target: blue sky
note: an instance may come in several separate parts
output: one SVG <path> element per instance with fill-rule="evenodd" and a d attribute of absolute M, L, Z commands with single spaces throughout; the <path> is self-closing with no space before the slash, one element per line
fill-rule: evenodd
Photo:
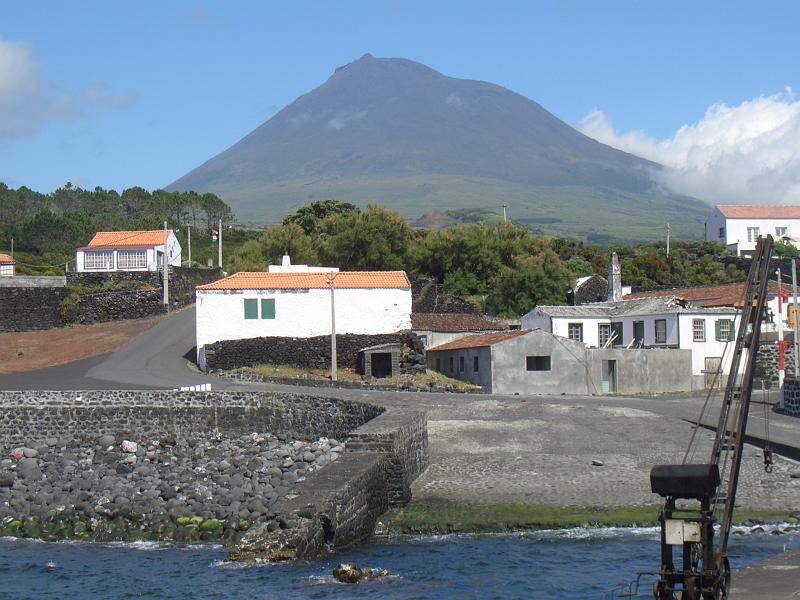
<path fill-rule="evenodd" d="M 738 125 L 737 118 L 770 118 L 770 157 L 786 154 L 786 130 L 800 123 L 800 107 L 791 90 L 800 90 L 799 3 L 606 1 L 496 2 L 381 0 L 358 2 L 111 2 L 105 1 L 4 3 L 0 25 L 0 181 L 48 192 L 68 180 L 85 187 L 162 187 L 241 138 L 292 100 L 323 82 L 338 67 L 366 53 L 415 59 L 451 76 L 492 81 L 533 99 L 562 119 L 601 140 L 670 164 L 688 160 L 685 144 L 703 148 L 710 138 L 695 139 L 712 126 L 714 140 Z M 729 107 L 734 115 L 719 115 L 706 128 L 707 110 L 715 105 Z M 794 167 L 800 153 L 794 146 L 778 167 Z M 800 182 L 786 180 L 787 198 L 800 191 Z M 743 140 L 736 137 L 725 151 L 727 160 Z M 690 139 L 679 128 L 697 124 Z"/>

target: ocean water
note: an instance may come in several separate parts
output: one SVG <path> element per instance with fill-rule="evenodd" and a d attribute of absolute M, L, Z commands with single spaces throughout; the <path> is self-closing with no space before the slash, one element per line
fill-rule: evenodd
<path fill-rule="evenodd" d="M 290 564 L 245 565 L 224 563 L 225 550 L 218 546 L 182 546 L 146 543 L 123 544 L 53 543 L 7 538 L 0 539 L 0 598 L 9 600 L 78 598 L 83 599 L 352 599 L 569 599 L 601 598 L 617 584 L 633 579 L 638 571 L 656 571 L 659 557 L 658 531 L 652 527 L 562 530 L 503 535 L 414 537 L 408 536 L 385 537 L 321 560 Z M 729 547 L 734 570 L 800 545 L 800 529 L 781 526 L 753 532 L 745 528 L 738 528 Z M 330 576 L 332 568 L 340 562 L 390 570 L 391 578 L 354 585 L 336 583 Z M 641 588 L 642 598 L 649 597 L 651 584 L 646 582 Z"/>

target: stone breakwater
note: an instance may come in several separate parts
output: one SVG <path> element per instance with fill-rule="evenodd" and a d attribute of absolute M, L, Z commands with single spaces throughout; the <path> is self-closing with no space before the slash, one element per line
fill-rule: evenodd
<path fill-rule="evenodd" d="M 231 559 L 304 559 L 360 541 L 371 534 L 381 513 L 410 499 L 410 485 L 429 463 L 426 413 L 377 406 L 362 402 L 274 392 L 174 392 L 129 391 L 77 392 L 34 391 L 0 393 L 0 533 L 54 539 L 69 537 L 102 541 L 132 539 L 218 540 L 235 545 Z"/>
<path fill-rule="evenodd" d="M 308 476 L 339 457 L 345 447 L 336 440 L 324 438 L 314 441 L 290 440 L 284 434 L 254 434 L 228 438 L 218 434 L 202 440 L 174 438 L 143 439 L 123 434 L 78 439 L 50 439 L 29 446 L 0 448 L 0 534 L 42 538 L 52 540 L 73 538 L 102 541 L 154 539 L 184 542 L 217 540 L 234 541 L 254 523 L 267 519 L 274 520 L 274 528 L 292 528 L 294 522 L 277 519 L 271 508 L 288 495 Z"/>

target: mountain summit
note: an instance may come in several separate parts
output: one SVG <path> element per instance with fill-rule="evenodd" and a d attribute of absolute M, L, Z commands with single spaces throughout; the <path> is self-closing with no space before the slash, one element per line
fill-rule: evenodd
<path fill-rule="evenodd" d="M 373 201 L 415 218 L 430 210 L 479 208 L 510 204 L 510 217 L 556 232 L 582 236 L 605 231 L 615 239 L 625 230 L 635 240 L 654 236 L 648 230 L 663 227 L 657 213 L 671 214 L 673 222 L 683 219 L 700 234 L 698 217 L 708 208 L 694 200 L 654 193 L 648 173 L 660 166 L 595 141 L 566 124 L 533 101 L 495 84 L 448 77 L 420 63 L 400 58 L 377 58 L 368 54 L 338 69 L 324 84 L 294 101 L 243 139 L 170 185 L 168 189 L 211 191 L 226 199 L 241 220 L 269 222 L 305 203 L 324 197 L 362 203 Z"/>

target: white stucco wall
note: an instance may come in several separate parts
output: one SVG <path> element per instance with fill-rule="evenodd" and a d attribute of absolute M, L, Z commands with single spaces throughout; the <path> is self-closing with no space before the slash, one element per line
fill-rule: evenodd
<path fill-rule="evenodd" d="M 700 314 L 683 314 L 679 315 L 681 331 L 680 348 L 692 350 L 692 371 L 694 375 L 702 375 L 705 368 L 705 359 L 713 357 L 722 358 L 722 371 L 724 375 L 729 372 L 733 350 L 734 342 L 716 341 L 716 322 L 720 319 L 734 320 L 733 331 L 734 339 L 738 329 L 740 318 L 733 313 L 727 314 L 706 315 Z M 703 319 L 705 323 L 705 342 L 695 342 L 693 334 L 693 323 L 694 319 Z"/>
<path fill-rule="evenodd" d="M 738 253 L 755 251 L 756 241 L 748 241 L 747 228 L 752 227 L 758 227 L 760 235 L 771 235 L 776 236 L 776 228 L 783 227 L 787 228 L 787 235 L 793 238 L 800 238 L 800 219 L 785 218 L 781 219 L 728 219 L 715 207 L 706 222 L 705 240 L 718 242 L 732 247 Z M 719 236 L 720 228 L 723 228 L 723 236 Z"/>
<path fill-rule="evenodd" d="M 146 248 L 146 262 L 147 266 L 143 268 L 126 268 L 122 269 L 118 267 L 118 251 L 115 249 L 110 250 L 112 254 L 111 268 L 107 269 L 86 269 L 84 259 L 86 251 L 93 251 L 90 249 L 78 249 L 76 252 L 76 272 L 97 272 L 122 270 L 127 271 L 155 271 L 163 268 L 163 264 L 158 259 L 158 254 L 164 252 L 165 245 L 161 244 L 150 248 Z M 182 250 L 180 244 L 173 232 L 170 232 L 166 243 L 168 262 L 171 266 L 181 266 L 181 256 Z M 125 248 L 124 250 L 141 250 L 141 248 Z"/>
<path fill-rule="evenodd" d="M 224 340 L 274 336 L 310 337 L 331 334 L 331 292 L 325 288 L 296 290 L 196 290 L 196 331 L 198 352 L 204 345 Z M 382 334 L 411 329 L 411 289 L 336 289 L 335 294 L 336 320 L 336 334 Z M 262 299 L 271 298 L 275 300 L 275 319 L 260 319 L 248 319 L 244 318 L 244 299 Z"/>

